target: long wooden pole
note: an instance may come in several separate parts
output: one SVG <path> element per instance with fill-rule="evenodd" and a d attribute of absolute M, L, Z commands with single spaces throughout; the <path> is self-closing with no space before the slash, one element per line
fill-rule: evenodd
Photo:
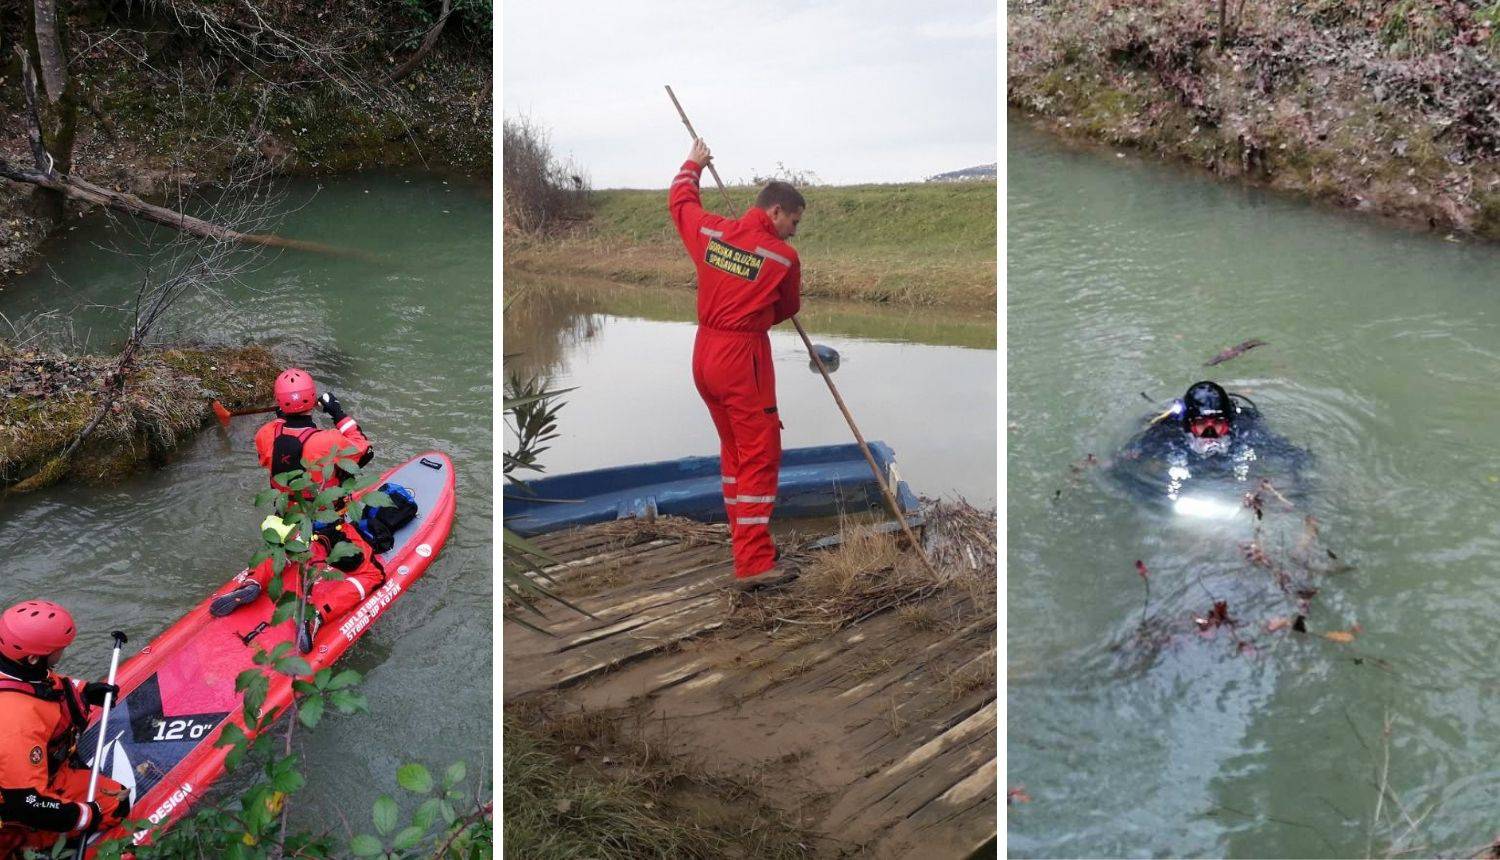
<path fill-rule="evenodd" d="M 794 314 L 791 320 L 804 343 L 810 357 L 817 367 L 852 432 L 875 478 L 887 506 L 895 517 L 912 546 L 929 572 L 936 578 L 938 574 L 913 533 L 891 489 L 824 363 L 817 353 L 805 329 Z M 670 86 L 666 85 L 666 90 L 690 136 L 696 141 L 699 137 Z M 726 187 L 711 160 L 706 165 L 727 202 L 735 212 L 741 210 L 730 197 Z"/>

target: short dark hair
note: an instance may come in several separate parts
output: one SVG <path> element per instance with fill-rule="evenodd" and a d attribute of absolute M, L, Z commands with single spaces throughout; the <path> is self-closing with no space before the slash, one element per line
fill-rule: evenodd
<path fill-rule="evenodd" d="M 759 193 L 755 202 L 756 207 L 767 211 L 775 206 L 779 206 L 785 210 L 792 211 L 803 210 L 806 206 L 805 199 L 799 191 L 789 183 L 777 180 L 772 180 Z"/>

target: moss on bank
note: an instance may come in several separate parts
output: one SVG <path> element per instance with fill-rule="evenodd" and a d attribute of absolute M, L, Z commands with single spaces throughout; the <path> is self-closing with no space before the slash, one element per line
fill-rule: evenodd
<path fill-rule="evenodd" d="M 1433 228 L 1500 240 L 1500 116 L 1493 103 L 1500 81 L 1488 4 L 1456 3 L 1424 11 L 1423 4 L 1366 0 L 1357 3 L 1237 4 L 1243 19 L 1229 22 L 1221 51 L 1215 5 L 1168 0 L 1146 4 L 1092 0 L 1013 1 L 1008 4 L 1008 101 L 1064 136 L 1143 150 L 1205 168 L 1219 176 L 1259 184 L 1348 208 L 1390 216 Z"/>
<path fill-rule="evenodd" d="M 979 182 L 813 187 L 804 190 L 810 204 L 794 243 L 803 262 L 803 296 L 916 306 L 935 305 L 991 311 L 996 301 L 997 184 L 993 182 Z M 667 216 L 665 190 L 606 190 L 592 194 L 592 215 L 585 225 L 560 235 L 507 236 L 505 265 L 525 273 L 584 275 L 637 285 L 693 289 L 695 273 Z M 730 189 L 740 202 L 753 201 L 755 189 Z M 724 211 L 716 190 L 704 199 L 711 210 Z"/>
<path fill-rule="evenodd" d="M 86 441 L 68 459 L 61 456 L 74 439 L 99 413 L 117 359 L 105 357 L 69 357 L 0 347 L 0 389 L 4 394 L 0 417 L 0 484 L 13 492 L 27 492 L 70 478 L 96 483 L 117 482 L 148 463 L 162 463 L 178 445 L 214 420 L 210 402 L 216 398 L 232 410 L 269 404 L 279 363 L 269 351 L 259 346 L 237 347 L 186 346 L 151 351 L 142 355 L 124 381 L 122 392 Z"/>

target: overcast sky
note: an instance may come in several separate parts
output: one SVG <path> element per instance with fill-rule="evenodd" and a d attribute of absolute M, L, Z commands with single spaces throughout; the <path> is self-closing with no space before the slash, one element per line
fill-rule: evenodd
<path fill-rule="evenodd" d="M 549 130 L 555 153 L 575 159 L 597 187 L 663 188 L 670 182 L 691 143 L 662 87 L 671 84 L 697 130 L 711 146 L 721 175 L 729 182 L 774 170 L 778 161 L 831 183 L 918 181 L 933 174 L 997 161 L 998 91 L 996 0 L 947 0 L 915 3 L 878 0 L 736 3 L 613 0 L 507 0 L 503 4 L 503 116 L 525 115 Z"/>

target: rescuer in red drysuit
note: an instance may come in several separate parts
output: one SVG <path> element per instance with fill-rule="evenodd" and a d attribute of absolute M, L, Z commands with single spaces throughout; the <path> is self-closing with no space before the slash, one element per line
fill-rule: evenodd
<path fill-rule="evenodd" d="M 317 396 L 315 383 L 311 376 L 298 368 L 290 368 L 278 376 L 275 383 L 275 395 L 278 407 L 277 418 L 262 426 L 256 433 L 255 444 L 261 466 L 269 470 L 272 487 L 284 489 L 275 479 L 276 475 L 304 468 L 305 461 L 309 476 L 321 489 L 336 485 L 353 470 L 343 470 L 342 465 L 349 462 L 363 467 L 373 456 L 373 449 L 355 420 L 346 414 L 335 396 L 330 392 Z M 335 422 L 335 428 L 318 430 L 311 413 L 316 404 Z"/>
<path fill-rule="evenodd" d="M 0 858 L 20 856 L 25 849 L 49 849 L 61 835 L 109 829 L 129 812 L 129 791 L 119 783 L 101 774 L 98 779 L 95 801 L 86 801 L 91 769 L 78 766 L 73 757 L 77 740 L 85 727 L 92 707 L 102 706 L 107 693 L 118 694 L 118 687 L 102 682 L 83 683 L 52 672 L 77 633 L 71 614 L 55 603 L 33 600 L 13 605 L 0 614 Z"/>
<path fill-rule="evenodd" d="M 779 419 L 768 329 L 798 313 L 800 302 L 800 263 L 796 251 L 784 241 L 794 236 L 806 204 L 802 195 L 788 183 L 773 181 L 760 192 L 754 205 L 736 220 L 706 211 L 700 203 L 700 173 L 712 156 L 706 144 L 698 140 L 670 186 L 669 214 L 697 270 L 697 332 L 692 363 L 695 385 L 708 408 L 721 442 L 721 469 L 726 509 L 731 527 L 736 584 L 743 591 L 794 579 L 797 571 L 787 563 L 779 564 L 769 525 L 777 491 L 781 449 Z"/>
<path fill-rule="evenodd" d="M 337 522 L 317 527 L 310 547 L 312 567 L 337 570 L 342 578 L 332 579 L 317 577 L 307 597 L 309 610 L 297 633 L 298 650 L 303 654 L 311 652 L 314 637 L 323 624 L 335 621 L 356 607 L 385 582 L 386 572 L 378 556 L 354 525 L 341 519 Z M 268 558 L 254 568 L 241 574 L 241 585 L 210 603 L 210 615 L 223 617 L 258 598 L 268 587 L 274 572 L 274 561 Z M 295 593 L 302 588 L 299 564 L 287 563 L 282 574 L 283 587 Z M 332 559 L 336 548 L 345 543 L 352 544 L 357 552 Z"/>

